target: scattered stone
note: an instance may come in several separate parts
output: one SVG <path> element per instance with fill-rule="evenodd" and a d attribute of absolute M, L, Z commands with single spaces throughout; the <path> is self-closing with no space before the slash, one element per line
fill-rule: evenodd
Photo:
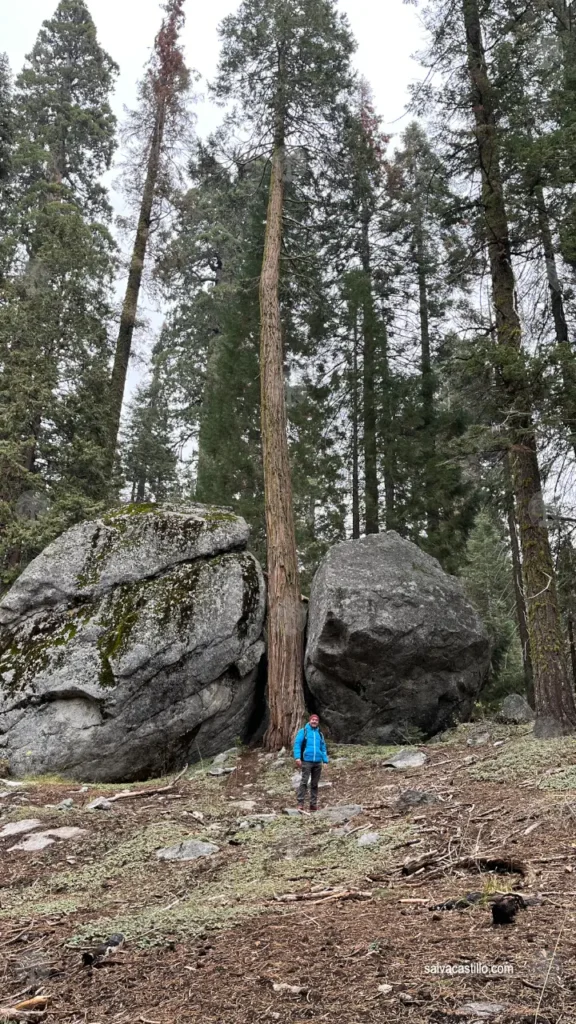
<path fill-rule="evenodd" d="M 428 792 L 410 789 L 401 793 L 396 803 L 395 808 L 398 812 L 403 812 L 424 806 L 433 805 L 439 802 L 436 795 Z"/>
<path fill-rule="evenodd" d="M 333 807 L 325 808 L 318 812 L 317 816 L 333 824 L 343 824 L 362 813 L 363 809 L 361 805 L 339 805 Z"/>
<path fill-rule="evenodd" d="M 406 1005 L 410 1005 L 416 1003 L 417 1001 L 414 996 L 409 993 L 401 992 L 398 996 L 399 1001 Z"/>
<path fill-rule="evenodd" d="M 223 752 L 217 755 L 213 760 L 213 765 L 218 766 L 222 766 L 226 764 L 226 762 L 233 758 L 237 758 L 239 753 L 238 748 L 234 747 Z"/>
<path fill-rule="evenodd" d="M 382 995 L 390 995 L 393 991 L 393 986 L 389 984 L 382 984 L 378 986 L 378 992 Z"/>
<path fill-rule="evenodd" d="M 384 762 L 384 767 L 390 767 L 399 770 L 422 767 L 427 762 L 427 758 L 426 754 L 420 751 L 407 749 L 400 752 Z"/>
<path fill-rule="evenodd" d="M 254 814 L 248 816 L 248 821 L 252 823 L 259 824 L 268 824 L 274 821 L 278 818 L 278 814 L 274 812 L 270 813 Z"/>
<path fill-rule="evenodd" d="M 38 852 L 54 844 L 56 840 L 42 833 L 38 833 L 26 837 L 23 841 L 9 848 L 10 851 Z"/>
<path fill-rule="evenodd" d="M 215 766 L 209 770 L 209 775 L 215 777 L 219 777 L 226 776 L 233 773 L 236 769 L 235 768 Z"/>
<path fill-rule="evenodd" d="M 507 724 L 529 724 L 535 720 L 535 713 L 528 703 L 525 697 L 519 694 L 510 694 L 501 703 L 498 715 L 499 720 Z"/>
<path fill-rule="evenodd" d="M 41 826 L 42 822 L 37 819 L 28 819 L 19 821 L 7 823 L 0 832 L 0 839 L 14 836 L 33 831 L 35 829 Z"/>
<path fill-rule="evenodd" d="M 89 804 L 88 804 L 86 809 L 91 811 L 100 810 L 111 810 L 113 805 L 110 801 L 104 797 L 97 798 Z"/>
<path fill-rule="evenodd" d="M 186 840 L 174 846 L 157 851 L 156 855 L 157 859 L 165 861 L 190 861 L 210 856 L 219 852 L 219 847 L 211 843 L 208 843 L 197 840 Z"/>
<path fill-rule="evenodd" d="M 438 561 L 395 532 L 389 531 L 332 546 L 323 560 L 312 584 L 305 663 L 306 678 L 318 711 L 335 742 L 389 744 L 406 742 L 405 737 L 417 729 L 425 739 L 450 726 L 456 714 L 465 719 L 471 711 L 489 671 L 491 647 L 487 633 L 460 580 L 443 572 Z"/>
<path fill-rule="evenodd" d="M 4 778 L 0 778 L 0 784 L 14 789 L 21 788 L 25 785 L 23 783 Z"/>
<path fill-rule="evenodd" d="M 467 746 L 472 747 L 478 747 L 488 745 L 491 741 L 492 737 L 490 732 L 486 730 L 480 731 L 472 730 L 467 737 Z"/>
<path fill-rule="evenodd" d="M 71 798 L 67 798 L 62 801 L 56 806 L 56 810 L 68 810 L 74 807 L 74 800 Z"/>
<path fill-rule="evenodd" d="M 378 845 L 381 839 L 380 834 L 376 833 L 366 833 L 357 839 L 357 845 L 360 847 L 369 847 Z"/>
<path fill-rule="evenodd" d="M 273 991 L 278 994 L 301 995 L 306 995 L 309 993 L 309 989 L 303 986 L 292 985 L 285 983 L 273 983 Z"/>
<path fill-rule="evenodd" d="M 26 852 L 33 852 L 40 851 L 49 846 L 54 844 L 55 840 L 62 840 L 64 841 L 74 839 L 86 834 L 86 830 L 76 827 L 59 827 L 61 828 L 51 829 L 28 835 L 18 844 L 10 848 L 10 850 L 22 850 Z"/>
<path fill-rule="evenodd" d="M 250 829 L 250 825 L 248 821 L 244 820 L 239 823 L 238 828 L 239 831 L 245 831 Z"/>
<path fill-rule="evenodd" d="M 290 817 L 299 817 L 301 816 L 299 811 L 295 808 L 285 808 L 283 813 Z"/>
<path fill-rule="evenodd" d="M 3 799 L 8 797 L 11 795 L 10 791 L 1 791 L 0 794 L 0 799 Z"/>
<path fill-rule="evenodd" d="M 86 834 L 87 830 L 77 827 L 70 826 L 66 827 L 61 827 L 54 829 L 47 830 L 39 834 L 63 840 L 68 840 L 77 838 L 82 835 Z"/>
<path fill-rule="evenodd" d="M 459 1011 L 481 1019 L 488 1019 L 497 1016 L 505 1011 L 506 1007 L 503 1004 L 474 1002 L 466 1004 L 460 1007 Z"/>
<path fill-rule="evenodd" d="M 246 812 L 250 813 L 256 808 L 257 804 L 257 800 L 241 800 L 230 802 L 229 806 L 240 810 Z"/>
<path fill-rule="evenodd" d="M 89 792 L 90 787 L 85 785 L 80 788 L 79 793 L 82 794 Z"/>

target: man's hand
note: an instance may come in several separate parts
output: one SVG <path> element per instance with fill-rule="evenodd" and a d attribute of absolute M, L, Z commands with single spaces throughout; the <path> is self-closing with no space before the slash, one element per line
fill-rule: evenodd
<path fill-rule="evenodd" d="M 296 759 L 295 762 L 296 766 L 299 768 L 303 767 L 302 766 L 302 762 L 300 759 Z"/>

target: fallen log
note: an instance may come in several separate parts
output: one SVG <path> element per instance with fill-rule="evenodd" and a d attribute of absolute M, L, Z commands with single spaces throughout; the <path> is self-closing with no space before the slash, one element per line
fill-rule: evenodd
<path fill-rule="evenodd" d="M 189 767 L 187 764 L 184 769 L 166 786 L 136 791 L 124 791 L 111 797 L 106 798 L 109 803 L 114 803 L 122 800 L 153 796 L 163 794 L 169 792 L 174 789 L 176 785 L 185 774 Z"/>

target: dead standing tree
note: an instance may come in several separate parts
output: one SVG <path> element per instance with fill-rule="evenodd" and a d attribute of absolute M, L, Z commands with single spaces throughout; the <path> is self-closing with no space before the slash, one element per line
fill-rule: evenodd
<path fill-rule="evenodd" d="M 133 118 L 133 128 L 139 126 L 145 130 L 147 147 L 144 178 L 136 233 L 120 322 L 110 387 L 110 420 L 108 460 L 108 478 L 111 479 L 118 442 L 123 404 L 145 262 L 150 240 L 154 209 L 157 200 L 168 131 L 181 119 L 181 98 L 189 86 L 190 75 L 185 65 L 179 41 L 185 18 L 183 10 L 185 0 L 168 0 L 164 8 L 166 15 L 156 39 L 150 65 L 140 89 L 140 107 Z"/>

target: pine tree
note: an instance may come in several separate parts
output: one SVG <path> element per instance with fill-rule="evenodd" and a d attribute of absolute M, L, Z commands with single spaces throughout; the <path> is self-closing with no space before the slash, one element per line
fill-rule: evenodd
<path fill-rule="evenodd" d="M 302 144 L 316 130 L 315 142 L 348 79 L 352 42 L 345 22 L 337 16 L 331 0 L 244 0 L 237 13 L 226 18 L 221 29 L 222 44 L 217 91 L 220 98 L 240 101 L 244 126 L 256 133 L 271 159 L 268 211 L 260 285 L 261 327 L 260 369 L 263 460 L 266 505 L 269 598 L 268 649 L 270 726 L 265 740 L 271 749 L 290 743 L 303 715 L 304 705 L 302 685 L 302 616 L 288 449 L 280 291 L 287 149 L 295 144 Z"/>
<path fill-rule="evenodd" d="M 108 167 L 114 147 L 114 119 L 107 101 L 117 68 L 97 43 L 94 26 L 83 0 L 62 0 L 53 19 L 45 23 L 24 69 L 16 82 L 13 159 L 7 239 L 11 260 L 7 268 L 0 317 L 0 565 L 7 582 L 34 552 L 72 521 L 85 515 L 103 497 L 103 412 L 109 353 L 107 326 L 110 316 L 109 297 L 115 250 L 105 222 L 109 207 L 98 177 Z M 48 511 L 30 526 L 18 507 L 27 492 L 41 496 L 40 505 Z"/>
<path fill-rule="evenodd" d="M 554 568 L 546 522 L 536 509 L 541 506 L 541 480 L 532 415 L 530 394 L 522 346 L 522 329 L 515 302 L 515 286 L 508 219 L 504 197 L 499 150 L 499 135 L 493 90 L 486 63 L 479 10 L 477 0 L 462 0 L 462 14 L 467 43 L 467 54 L 471 88 L 470 98 L 478 150 L 478 164 L 482 179 L 482 201 L 491 272 L 497 336 L 496 364 L 504 395 L 515 420 L 510 439 L 510 459 L 523 558 L 523 568 L 527 591 L 529 624 L 539 732 L 572 731 L 576 728 L 576 704 L 565 661 Z"/>

